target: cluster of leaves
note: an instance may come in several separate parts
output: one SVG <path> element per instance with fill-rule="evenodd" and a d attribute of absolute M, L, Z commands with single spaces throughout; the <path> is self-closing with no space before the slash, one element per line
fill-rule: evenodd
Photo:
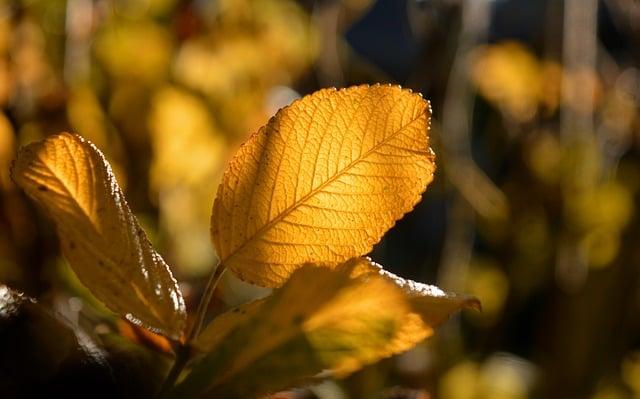
<path fill-rule="evenodd" d="M 574 68 L 558 53 L 563 39 L 563 2 L 523 2 L 513 14 L 514 2 L 490 2 L 490 43 L 467 43 L 466 25 L 482 24 L 481 13 L 465 19 L 461 11 L 478 6 L 478 2 L 239 0 L 199 1 L 155 0 L 8 0 L 0 3 L 0 281 L 39 300 L 38 305 L 23 300 L 24 317 L 0 326 L 0 392 L 11 398 L 12 387 L 29 387 L 28 381 L 49 381 L 56 370 L 74 383 L 81 378 L 92 395 L 116 396 L 88 376 L 67 366 L 93 361 L 69 347 L 76 337 L 102 365 L 108 360 L 125 380 L 132 397 L 149 397 L 144 382 L 162 380 L 171 365 L 169 341 L 114 315 L 84 287 L 61 257 L 54 233 L 9 178 L 9 165 L 18 147 L 62 131 L 74 131 L 101 148 L 148 238 L 167 262 L 180 285 L 188 313 L 194 308 L 217 257 L 209 238 L 211 205 L 225 165 L 239 144 L 281 106 L 322 86 L 344 86 L 369 82 L 397 82 L 427 94 L 436 110 L 431 134 L 440 172 L 426 199 L 374 248 L 373 257 L 392 270 L 481 298 L 484 312 L 466 312 L 458 323 L 405 355 L 371 365 L 341 381 L 329 381 L 310 390 L 320 398 L 333 389 L 348 397 L 372 397 L 398 384 L 443 398 L 556 396 L 625 398 L 640 393 L 637 302 L 640 168 L 637 139 L 640 125 L 637 17 L 640 4 L 631 0 L 599 2 L 597 64 Z M 209 309 L 211 315 L 271 291 L 251 287 L 228 272 L 223 275 Z M 34 310 L 54 309 L 72 323 L 54 328 L 55 317 L 39 317 Z M 565 122 L 586 118 L 594 122 L 566 135 Z M 449 112 L 466 103 L 475 105 L 468 112 Z M 305 390 L 288 395 L 296 397 L 310 394 Z"/>
<path fill-rule="evenodd" d="M 428 137 L 430 106 L 422 97 L 397 87 L 376 85 L 321 90 L 280 110 L 267 124 L 247 140 L 228 165 L 214 203 L 211 221 L 211 238 L 221 261 L 198 309 L 189 322 L 182 294 L 167 264 L 154 249 L 127 204 L 108 162 L 95 146 L 78 135 L 63 133 L 21 148 L 11 172 L 15 182 L 54 219 L 64 256 L 83 283 L 110 309 L 137 324 L 170 338 L 177 358 L 160 394 L 175 397 L 248 397 L 331 376 L 343 376 L 380 359 L 407 350 L 430 335 L 454 311 L 479 304 L 474 298 L 446 293 L 435 287 L 401 279 L 363 257 L 396 221 L 413 208 L 433 176 L 435 165 Z M 200 329 L 218 278 L 228 269 L 244 281 L 276 289 L 272 295 L 228 310 Z"/>

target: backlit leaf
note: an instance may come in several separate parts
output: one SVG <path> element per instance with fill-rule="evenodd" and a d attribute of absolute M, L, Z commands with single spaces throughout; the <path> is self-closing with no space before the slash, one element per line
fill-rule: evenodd
<path fill-rule="evenodd" d="M 441 323 L 453 312 L 463 307 L 477 305 L 477 300 L 467 297 L 447 294 L 435 287 L 405 280 L 384 271 L 367 259 L 357 258 L 334 269 L 307 265 L 295 272 L 287 283 L 270 297 L 249 303 L 233 309 L 215 319 L 194 343 L 196 350 L 207 354 L 176 391 L 176 396 L 208 390 L 211 397 L 250 397 L 317 377 L 319 372 L 326 371 L 339 377 L 386 357 L 407 350 L 433 333 L 435 327 Z"/>
<path fill-rule="evenodd" d="M 395 86 L 356 86 L 343 90 L 325 89 L 304 98 L 281 110 L 242 146 L 228 166 L 218 191 L 212 214 L 212 239 L 221 261 L 242 279 L 259 285 L 280 286 L 299 265 L 309 262 L 335 265 L 370 251 L 388 229 L 417 203 L 427 184 L 432 180 L 435 167 L 433 153 L 429 146 L 428 134 L 430 115 L 429 103 L 420 96 Z"/>
<path fill-rule="evenodd" d="M 129 208 L 110 168 L 102 154 L 95 146 L 76 135 L 63 133 L 25 147 L 20 150 L 12 171 L 13 178 L 55 221 L 64 254 L 81 281 L 102 301 L 114 311 L 123 315 L 132 321 L 174 338 L 181 334 L 185 321 L 185 306 L 177 284 L 164 260 L 153 248 Z"/>

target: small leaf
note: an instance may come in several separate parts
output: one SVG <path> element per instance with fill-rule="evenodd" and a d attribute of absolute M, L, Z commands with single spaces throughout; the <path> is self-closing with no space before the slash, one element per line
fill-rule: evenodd
<path fill-rule="evenodd" d="M 93 145 L 77 135 L 63 133 L 29 145 L 20 150 L 12 171 L 13 178 L 55 221 L 63 252 L 78 277 L 93 293 L 111 309 L 136 323 L 174 338 L 180 337 L 185 322 L 186 314 L 184 302 L 176 282 L 164 260 L 153 248 L 129 208 L 110 168 L 102 153 Z"/>
<path fill-rule="evenodd" d="M 304 98 L 281 110 L 242 146 L 228 166 L 218 190 L 212 213 L 212 240 L 222 262 L 242 279 L 260 285 L 273 287 L 282 285 L 296 268 L 307 262 L 337 265 L 353 257 L 366 254 L 388 229 L 420 200 L 421 194 L 432 179 L 435 167 L 434 155 L 429 146 L 428 134 L 430 115 L 429 103 L 420 96 L 395 86 L 356 86 L 343 90 L 325 89 Z"/>
<path fill-rule="evenodd" d="M 350 261 L 335 269 L 308 265 L 295 272 L 287 283 L 270 297 L 243 305 L 223 314 L 212 322 L 194 343 L 194 347 L 205 355 L 175 392 L 176 398 L 207 391 L 211 397 L 250 397 L 267 392 L 272 392 L 315 377 L 322 371 L 330 371 L 337 376 L 341 376 L 386 357 L 407 350 L 433 333 L 435 327 L 444 321 L 452 312 L 477 303 L 473 298 L 446 294 L 437 288 L 401 279 L 380 269 L 367 259 L 359 258 Z"/>

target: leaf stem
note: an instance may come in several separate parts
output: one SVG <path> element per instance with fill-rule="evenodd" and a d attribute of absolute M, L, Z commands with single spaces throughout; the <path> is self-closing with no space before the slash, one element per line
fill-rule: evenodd
<path fill-rule="evenodd" d="M 216 288 L 226 270 L 226 266 L 223 264 L 219 264 L 211 275 L 208 281 L 196 312 L 193 324 L 186 335 L 186 341 L 187 345 L 198 336 L 203 325 L 208 308 Z"/>
<path fill-rule="evenodd" d="M 227 268 L 222 264 L 218 264 L 208 281 L 198 306 L 193 322 L 186 332 L 185 337 L 184 344 L 180 343 L 176 345 L 174 350 L 176 355 L 174 363 L 165 380 L 158 394 L 158 398 L 164 398 L 173 386 L 179 377 L 181 372 L 188 363 L 191 353 L 191 342 L 198 336 L 203 325 L 210 302 L 217 286 Z"/>
<path fill-rule="evenodd" d="M 157 397 L 161 399 L 166 397 L 166 396 L 177 380 L 180 374 L 186 365 L 189 359 L 190 353 L 190 347 L 187 345 L 180 345 L 175 351 L 176 357 L 173 365 L 161 387 Z"/>

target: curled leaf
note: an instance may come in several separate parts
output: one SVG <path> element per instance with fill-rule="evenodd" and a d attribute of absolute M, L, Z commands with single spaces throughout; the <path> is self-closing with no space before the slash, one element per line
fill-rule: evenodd
<path fill-rule="evenodd" d="M 35 202 L 45 209 L 55 222 L 63 253 L 82 282 L 102 301 L 111 309 L 132 321 L 173 338 L 179 337 L 184 326 L 186 315 L 184 302 L 177 284 L 164 260 L 153 248 L 128 206 L 109 165 L 100 151 L 92 144 L 77 135 L 63 133 L 29 145 L 21 149 L 12 169 L 13 178 Z"/>
<path fill-rule="evenodd" d="M 212 239 L 221 261 L 242 279 L 260 285 L 273 287 L 282 285 L 296 268 L 307 262 L 337 265 L 353 257 L 366 254 L 388 229 L 420 200 L 421 194 L 432 179 L 435 165 L 428 137 L 430 106 L 421 96 L 395 86 L 374 85 L 353 87 L 339 90 L 325 88 L 282 109 L 241 147 L 228 166 L 218 190 L 212 213 Z"/>
<path fill-rule="evenodd" d="M 249 397 L 283 388 L 317 377 L 319 372 L 328 371 L 337 376 L 344 375 L 389 356 L 409 349 L 433 333 L 434 329 L 452 313 L 464 307 L 477 306 L 477 301 L 472 298 L 445 293 L 435 287 L 401 279 L 380 269 L 368 259 L 356 258 L 334 269 L 312 265 L 307 265 L 296 271 L 288 282 L 271 296 L 233 309 L 215 319 L 194 343 L 194 347 L 205 355 L 175 392 L 176 397 L 207 391 L 211 397 Z"/>
<path fill-rule="evenodd" d="M 368 258 L 358 258 L 351 261 L 354 265 L 352 277 L 372 275 L 377 275 L 393 283 L 403 291 L 412 311 L 405 316 L 403 323 L 395 338 L 388 346 L 388 355 L 399 353 L 411 349 L 415 344 L 432 335 L 435 328 L 448 319 L 451 314 L 465 307 L 481 310 L 481 304 L 476 298 L 464 295 L 444 291 L 436 286 L 405 279 L 383 269 L 381 265 L 375 263 Z"/>

